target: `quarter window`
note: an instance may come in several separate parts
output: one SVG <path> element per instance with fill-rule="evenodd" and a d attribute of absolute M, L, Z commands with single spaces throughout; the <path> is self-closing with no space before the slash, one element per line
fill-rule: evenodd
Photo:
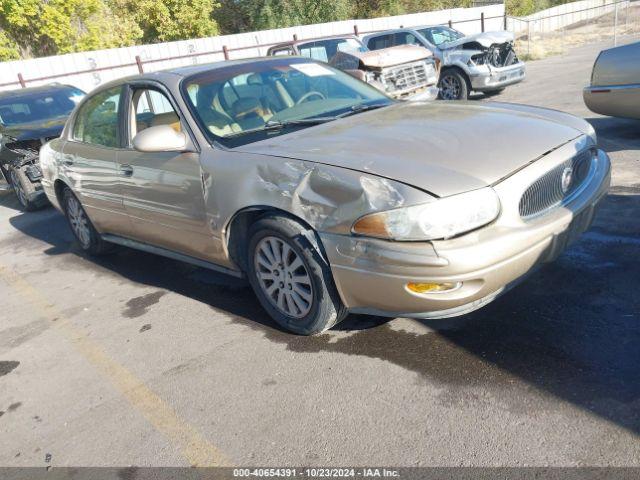
<path fill-rule="evenodd" d="M 88 100 L 80 109 L 77 115 L 73 133 L 73 138 L 81 142 L 113 148 L 119 146 L 118 133 L 118 116 L 121 93 L 121 87 L 116 87 L 97 94 Z"/>

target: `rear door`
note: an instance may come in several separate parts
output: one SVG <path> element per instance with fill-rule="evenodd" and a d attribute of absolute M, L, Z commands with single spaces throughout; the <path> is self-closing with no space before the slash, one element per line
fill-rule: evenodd
<path fill-rule="evenodd" d="M 165 248 L 199 258 L 208 259 L 212 238 L 207 227 L 202 173 L 199 160 L 199 152 L 139 152 L 132 147 L 132 138 L 144 129 L 159 125 L 168 125 L 176 130 L 188 132 L 185 124 L 167 93 L 160 86 L 152 83 L 130 85 L 125 108 L 127 120 L 125 147 L 119 154 L 118 161 L 125 209 L 135 227 L 134 238 L 145 243 Z"/>
<path fill-rule="evenodd" d="M 81 202 L 95 226 L 99 231 L 126 235 L 130 230 L 129 220 L 125 213 L 117 168 L 116 160 L 122 144 L 121 120 L 122 106 L 124 101 L 122 85 L 95 94 L 82 104 L 75 115 L 71 133 L 62 150 L 62 163 L 60 167 L 61 177 L 66 179 Z"/>

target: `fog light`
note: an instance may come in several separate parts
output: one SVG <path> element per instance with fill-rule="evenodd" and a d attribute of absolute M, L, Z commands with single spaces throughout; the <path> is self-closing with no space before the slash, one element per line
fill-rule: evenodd
<path fill-rule="evenodd" d="M 416 293 L 432 293 L 445 292 L 457 289 L 461 286 L 460 282 L 452 283 L 454 282 L 447 282 L 443 283 L 408 283 L 406 286 L 409 291 Z"/>

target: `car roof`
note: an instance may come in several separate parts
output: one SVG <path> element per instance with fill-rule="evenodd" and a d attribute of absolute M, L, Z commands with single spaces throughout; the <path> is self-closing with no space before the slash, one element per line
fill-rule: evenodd
<path fill-rule="evenodd" d="M 226 60 L 203 64 L 171 68 L 154 72 L 146 73 L 124 77 L 102 84 L 98 87 L 90 92 L 91 95 L 115 87 L 129 83 L 148 80 L 151 81 L 158 81 L 165 84 L 174 84 L 183 78 L 200 73 L 231 68 L 235 66 L 253 63 L 273 63 L 280 62 L 286 57 L 271 57 L 257 57 L 234 60 Z M 315 61 L 306 57 L 286 56 L 290 59 L 297 58 L 303 58 L 307 61 Z"/>
<path fill-rule="evenodd" d="M 35 87 L 31 87 L 9 90 L 4 91 L 0 91 L 0 99 L 16 96 L 18 94 L 26 94 L 42 92 L 47 92 L 72 88 L 78 88 L 71 85 L 55 83 L 49 84 Z"/>
<path fill-rule="evenodd" d="M 296 40 L 292 40 L 276 44 L 270 47 L 269 50 L 272 50 L 284 47 L 287 47 L 295 45 L 302 45 L 307 43 L 316 42 L 327 40 L 340 39 L 352 38 L 361 41 L 358 37 L 353 34 L 344 34 L 340 35 L 336 35 L 319 37 L 304 39 Z"/>
<path fill-rule="evenodd" d="M 378 32 L 366 35 L 362 38 L 367 39 L 390 34 L 403 32 L 408 31 L 415 31 L 427 28 L 438 27 L 448 27 L 448 25 L 420 25 L 422 26 L 405 27 L 396 29 L 392 29 Z"/>

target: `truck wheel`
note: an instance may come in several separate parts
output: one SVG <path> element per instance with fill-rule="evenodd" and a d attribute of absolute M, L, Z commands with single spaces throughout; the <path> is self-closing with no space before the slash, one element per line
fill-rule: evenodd
<path fill-rule="evenodd" d="M 348 313 L 337 292 L 329 266 L 315 246 L 310 242 L 305 233 L 310 233 L 304 226 L 289 218 L 282 216 L 266 216 L 254 223 L 248 233 L 249 242 L 246 257 L 249 281 L 262 306 L 279 325 L 296 334 L 311 335 L 325 331 L 341 321 Z"/>
<path fill-rule="evenodd" d="M 68 187 L 63 194 L 63 206 L 65 214 L 71 228 L 72 232 L 83 250 L 94 255 L 100 255 L 108 252 L 112 249 L 112 245 L 102 239 L 92 224 L 85 211 L 77 198 Z"/>
<path fill-rule="evenodd" d="M 35 198 L 39 196 L 36 191 L 36 187 L 29 179 L 21 168 L 11 168 L 9 175 L 11 184 L 20 204 L 25 211 L 33 211 L 45 205 L 47 201 L 43 201 L 41 197 L 37 200 Z"/>
<path fill-rule="evenodd" d="M 464 75 L 457 71 L 457 70 L 445 70 L 441 75 L 439 83 L 440 94 L 440 98 L 444 100 L 466 100 L 468 97 L 470 88 Z"/>

